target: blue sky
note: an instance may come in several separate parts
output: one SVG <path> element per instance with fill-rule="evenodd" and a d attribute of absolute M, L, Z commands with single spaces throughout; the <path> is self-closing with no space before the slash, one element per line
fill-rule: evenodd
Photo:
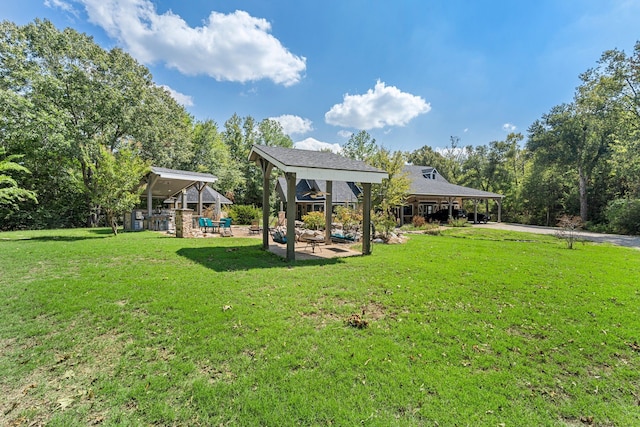
<path fill-rule="evenodd" d="M 436 149 L 446 147 L 451 136 L 460 136 L 462 145 L 480 145 L 505 138 L 510 130 L 525 134 L 531 123 L 555 105 L 571 101 L 581 73 L 594 66 L 603 51 L 616 47 L 629 53 L 640 36 L 640 0 L 539 0 L 535 1 L 383 0 L 25 0 L 0 2 L 0 18 L 22 25 L 39 18 L 51 20 L 58 28 L 70 27 L 93 36 L 96 42 L 105 48 L 121 47 L 150 69 L 157 84 L 166 86 L 197 120 L 212 119 L 221 127 L 234 113 L 259 119 L 277 118 L 299 148 L 337 147 L 347 141 L 351 133 L 366 129 L 380 145 L 392 150 L 412 151 L 426 145 Z"/>

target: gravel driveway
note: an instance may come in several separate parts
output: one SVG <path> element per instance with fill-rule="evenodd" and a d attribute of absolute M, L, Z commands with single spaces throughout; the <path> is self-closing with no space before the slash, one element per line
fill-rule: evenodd
<path fill-rule="evenodd" d="M 640 236 L 617 235 L 611 234 L 604 234 L 585 231 L 579 231 L 578 234 L 579 238 L 600 243 L 609 243 L 621 246 L 628 247 L 640 250 Z M 554 227 L 547 227 L 528 225 L 505 223 L 489 223 L 487 224 L 474 224 L 474 227 L 481 227 L 523 232 L 527 232 L 541 234 L 554 234 L 561 229 Z"/>

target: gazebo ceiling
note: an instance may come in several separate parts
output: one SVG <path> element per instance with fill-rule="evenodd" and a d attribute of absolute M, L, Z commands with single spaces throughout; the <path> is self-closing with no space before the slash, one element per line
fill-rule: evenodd
<path fill-rule="evenodd" d="M 210 174 L 185 171 L 156 167 L 152 167 L 148 177 L 148 183 L 150 184 L 152 197 L 165 199 L 179 193 L 184 189 L 198 182 L 209 183 L 217 182 L 217 177 Z"/>

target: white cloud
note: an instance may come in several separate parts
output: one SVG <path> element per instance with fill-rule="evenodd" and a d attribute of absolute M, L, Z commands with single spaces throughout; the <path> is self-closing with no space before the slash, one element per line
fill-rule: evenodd
<path fill-rule="evenodd" d="M 374 89 L 369 89 L 365 95 L 345 95 L 342 103 L 334 105 L 325 115 L 325 120 L 328 124 L 364 130 L 368 130 L 388 126 L 404 126 L 412 119 L 431 110 L 430 104 L 425 102 L 423 98 L 408 93 L 402 92 L 394 86 L 386 86 L 384 82 L 378 80 Z"/>
<path fill-rule="evenodd" d="M 517 128 L 516 126 L 510 123 L 505 123 L 502 127 L 502 129 L 506 132 L 510 132 L 508 133 L 514 132 Z"/>
<path fill-rule="evenodd" d="M 338 132 L 338 136 L 342 137 L 342 138 L 346 139 L 350 138 L 353 134 L 353 132 L 345 130 L 341 130 Z"/>
<path fill-rule="evenodd" d="M 63 10 L 63 11 L 71 14 L 77 18 L 78 16 L 78 11 L 74 8 L 72 4 L 66 1 L 62 0 L 44 0 L 44 6 L 52 8 L 57 8 Z"/>
<path fill-rule="evenodd" d="M 311 137 L 294 143 L 294 147 L 298 149 L 303 149 L 308 150 L 319 151 L 323 149 L 328 149 L 335 153 L 340 153 L 342 149 L 340 145 L 336 143 L 330 143 L 319 141 Z"/>
<path fill-rule="evenodd" d="M 206 74 L 220 81 L 246 82 L 268 79 L 288 87 L 299 82 L 306 68 L 306 58 L 292 54 L 270 33 L 271 25 L 267 20 L 253 17 L 243 10 L 228 14 L 212 12 L 202 26 L 192 28 L 179 16 L 170 11 L 158 15 L 155 5 L 149 0 L 72 0 L 84 6 L 91 22 L 103 28 L 109 36 L 118 40 L 137 59 L 146 64 L 162 62 L 186 75 Z M 47 0 L 55 4 L 66 5 L 60 0 Z"/>
<path fill-rule="evenodd" d="M 163 89 L 167 90 L 174 100 L 180 104 L 187 107 L 192 106 L 194 105 L 192 97 L 178 92 L 166 85 L 160 85 Z"/>
<path fill-rule="evenodd" d="M 311 120 L 303 118 L 298 116 L 290 115 L 282 115 L 278 117 L 271 117 L 272 120 L 279 122 L 283 129 L 284 133 L 289 135 L 296 134 L 304 134 L 309 132 L 313 129 Z"/>

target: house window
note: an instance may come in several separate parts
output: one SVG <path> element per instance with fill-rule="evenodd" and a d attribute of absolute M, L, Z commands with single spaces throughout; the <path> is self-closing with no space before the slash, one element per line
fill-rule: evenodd
<path fill-rule="evenodd" d="M 406 216 L 412 217 L 413 215 L 413 205 L 407 205 L 403 206 L 403 216 L 408 217 Z"/>

